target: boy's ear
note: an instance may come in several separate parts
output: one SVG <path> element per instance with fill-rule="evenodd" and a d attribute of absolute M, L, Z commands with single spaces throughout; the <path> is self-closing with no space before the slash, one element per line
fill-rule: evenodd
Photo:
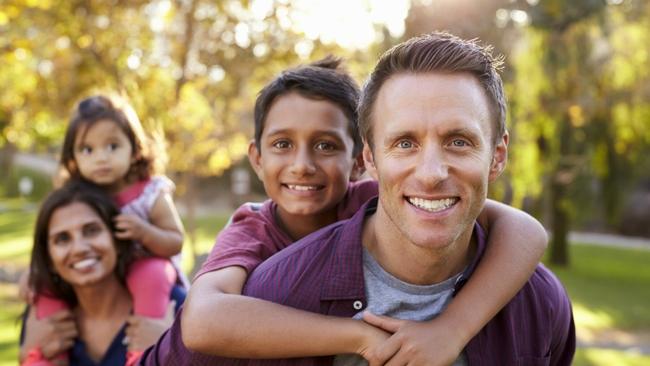
<path fill-rule="evenodd" d="M 492 160 L 490 165 L 490 169 L 488 178 L 489 182 L 492 182 L 498 178 L 504 170 L 506 166 L 507 160 L 507 148 L 509 140 L 509 135 L 507 131 L 506 131 L 501 140 L 495 148 L 493 154 Z"/>
<path fill-rule="evenodd" d="M 350 177 L 350 181 L 355 181 L 359 180 L 364 173 L 365 171 L 365 167 L 363 155 L 362 153 L 359 153 L 354 160 L 352 171 Z"/>
<path fill-rule="evenodd" d="M 249 161 L 253 169 L 257 175 L 260 180 L 262 181 L 261 155 L 254 140 L 249 141 L 248 155 Z"/>
<path fill-rule="evenodd" d="M 378 180 L 378 178 L 373 154 L 372 149 L 366 141 L 364 141 L 364 145 L 362 155 L 364 162 L 364 166 L 369 174 L 374 180 Z"/>

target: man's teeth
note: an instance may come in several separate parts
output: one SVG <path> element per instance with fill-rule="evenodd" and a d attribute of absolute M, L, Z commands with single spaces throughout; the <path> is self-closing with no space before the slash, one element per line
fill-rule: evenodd
<path fill-rule="evenodd" d="M 76 269 L 84 269 L 90 267 L 96 263 L 97 263 L 98 260 L 95 258 L 87 258 L 89 259 L 84 259 L 73 264 L 73 268 Z"/>
<path fill-rule="evenodd" d="M 407 200 L 415 206 L 430 212 L 435 212 L 443 210 L 450 207 L 457 202 L 458 198 L 450 198 L 438 200 L 428 200 L 421 198 L 416 198 L 412 197 Z"/>
<path fill-rule="evenodd" d="M 318 188 L 318 186 L 305 185 L 290 185 L 289 183 L 288 187 L 293 190 L 302 191 L 310 191 L 317 190 Z"/>

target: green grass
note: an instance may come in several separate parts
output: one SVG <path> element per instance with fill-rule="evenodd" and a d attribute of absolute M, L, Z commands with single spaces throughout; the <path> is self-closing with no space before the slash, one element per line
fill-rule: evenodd
<path fill-rule="evenodd" d="M 624 351 L 603 349 L 578 349 L 574 359 L 573 366 L 609 366 L 613 365 L 620 366 L 645 366 L 650 365 L 650 356 L 641 355 Z"/>
<path fill-rule="evenodd" d="M 568 269 L 564 268 L 550 267 L 558 276 L 565 286 L 572 300 L 577 326 L 587 330 L 599 330 L 612 327 L 631 331 L 650 330 L 650 251 L 612 248 L 589 245 L 574 245 L 570 247 L 571 265 Z"/>

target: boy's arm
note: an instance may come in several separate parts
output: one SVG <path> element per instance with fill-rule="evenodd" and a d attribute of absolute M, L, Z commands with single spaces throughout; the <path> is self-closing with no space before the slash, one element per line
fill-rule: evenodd
<path fill-rule="evenodd" d="M 542 256 L 547 245 L 547 235 L 542 225 L 532 217 L 524 212 L 488 199 L 478 221 L 483 224 L 487 223 L 488 233 L 488 244 L 483 258 L 469 280 L 441 315 L 431 321 L 422 323 L 404 321 L 372 315 L 363 316 L 365 321 L 395 334 L 372 355 L 382 364 L 389 359 L 400 364 L 407 360 L 416 364 L 441 365 L 453 362 L 462 351 L 465 346 L 516 294 L 528 280 Z"/>
<path fill-rule="evenodd" d="M 179 253 L 182 247 L 184 232 L 182 223 L 173 202 L 171 195 L 167 192 L 163 192 L 156 198 L 150 214 L 150 222 L 145 221 L 134 215 L 126 214 L 120 214 L 115 219 L 117 231 L 116 236 L 121 239 L 130 239 L 138 241 L 143 245 L 152 253 L 158 256 L 165 257 L 170 257 Z"/>
<path fill-rule="evenodd" d="M 316 356 L 349 353 L 361 353 L 388 338 L 388 334 L 361 321 L 346 318 L 326 316 L 296 309 L 255 298 L 240 295 L 248 273 L 241 267 L 233 266 L 204 274 L 196 279 L 190 289 L 181 318 L 181 326 L 184 345 L 191 350 L 226 357 L 249 358 L 283 358 Z"/>

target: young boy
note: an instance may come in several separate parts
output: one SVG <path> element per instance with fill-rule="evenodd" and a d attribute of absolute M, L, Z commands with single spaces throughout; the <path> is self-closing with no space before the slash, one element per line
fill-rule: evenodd
<path fill-rule="evenodd" d="M 285 71 L 267 85 L 259 94 L 255 108 L 255 139 L 249 147 L 249 158 L 270 199 L 261 205 L 245 204 L 236 211 L 230 224 L 219 235 L 210 256 L 196 276 L 183 310 L 181 324 L 183 342 L 189 350 L 229 357 L 262 358 L 279 358 L 354 353 L 368 355 L 391 335 L 363 321 L 319 315 L 240 295 L 246 278 L 258 264 L 297 240 L 336 221 L 349 218 L 366 200 L 378 193 L 375 181 L 355 182 L 363 170 L 360 158 L 361 144 L 356 125 L 359 90 L 352 78 L 339 68 L 339 60 L 329 58 L 316 63 Z M 466 344 L 516 293 L 532 273 L 546 246 L 546 233 L 538 222 L 525 213 L 489 200 L 481 216 L 482 224 L 490 229 L 488 252 L 472 278 L 444 312 L 435 319 L 424 323 L 429 329 L 423 334 L 436 342 L 420 342 L 434 358 L 431 362 L 450 362 L 456 358 Z M 369 322 L 381 322 L 371 316 L 366 316 Z"/>

